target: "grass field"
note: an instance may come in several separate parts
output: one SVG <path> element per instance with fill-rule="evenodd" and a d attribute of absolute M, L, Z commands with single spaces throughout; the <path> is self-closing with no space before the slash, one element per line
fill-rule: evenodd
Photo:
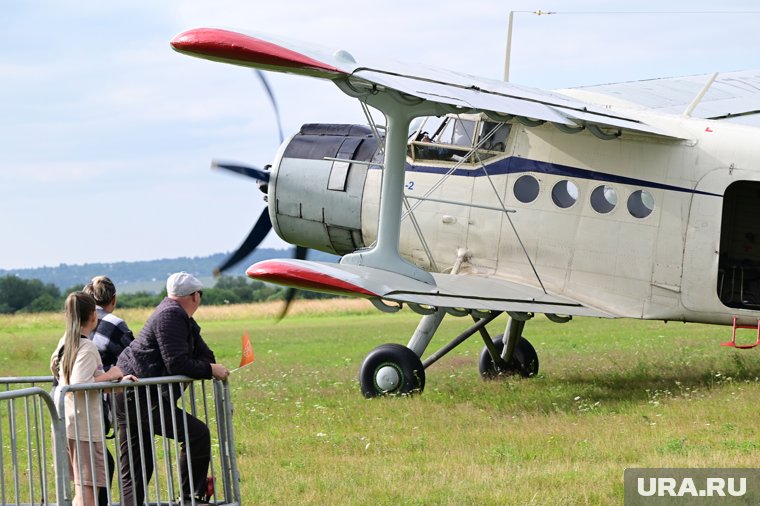
<path fill-rule="evenodd" d="M 275 323 L 276 305 L 202 307 L 196 316 L 219 361 L 234 369 L 240 358 L 240 334 L 250 331 L 256 362 L 232 375 L 237 455 L 242 477 L 241 488 L 245 504 L 426 504 L 546 505 L 623 504 L 623 470 L 628 467 L 759 467 L 760 439 L 754 396 L 760 394 L 760 357 L 756 350 L 741 351 L 718 346 L 730 336 L 730 328 L 691 324 L 581 319 L 559 326 L 540 316 L 527 323 L 525 335 L 538 351 L 542 366 L 538 376 L 528 380 L 516 378 L 485 382 L 480 379 L 476 363 L 483 342 L 475 336 L 428 370 L 425 393 L 413 397 L 362 399 L 356 378 L 361 361 L 370 349 L 385 342 L 407 342 L 420 316 L 413 313 L 379 314 L 365 301 L 333 301 L 300 301 L 286 321 Z M 62 315 L 0 316 L 0 370 L 3 376 L 46 374 L 49 356 L 63 329 Z M 438 348 L 470 324 L 466 319 L 446 318 L 429 351 Z M 117 311 L 136 331 L 143 323 L 150 311 Z M 494 334 L 502 331 L 506 320 L 502 316 L 489 328 Z M 754 340 L 753 332 L 745 331 L 744 340 Z"/>

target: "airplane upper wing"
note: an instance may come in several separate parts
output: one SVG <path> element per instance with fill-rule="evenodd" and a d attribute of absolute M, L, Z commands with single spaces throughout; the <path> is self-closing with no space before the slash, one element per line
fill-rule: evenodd
<path fill-rule="evenodd" d="M 631 130 L 647 134 L 676 139 L 681 138 L 644 122 L 633 113 L 616 111 L 565 95 L 421 65 L 408 65 L 395 62 L 385 62 L 381 65 L 375 65 L 370 62 L 358 62 L 344 50 L 333 51 L 311 45 L 305 45 L 263 34 L 249 35 L 214 28 L 200 28 L 184 32 L 173 39 L 171 45 L 176 51 L 200 58 L 268 70 L 304 75 L 343 82 L 365 89 L 391 89 L 429 101 L 474 110 L 547 121 L 571 127 L 587 125 Z"/>
<path fill-rule="evenodd" d="M 650 110 L 681 115 L 710 79 L 711 75 L 694 75 L 690 76 L 655 79 L 572 88 L 561 92 L 582 99 L 590 100 L 601 105 L 614 101 L 629 108 Z M 728 121 L 734 121 L 760 127 L 760 70 L 746 70 L 734 72 L 720 73 L 692 113 L 691 117 Z"/>
<path fill-rule="evenodd" d="M 457 275 L 433 273 L 436 285 L 431 285 L 400 274 L 370 267 L 301 260 L 280 259 L 261 261 L 248 268 L 247 275 L 252 278 L 302 289 L 391 301 L 431 306 L 481 310 L 529 312 L 583 316 L 612 317 L 614 316 L 565 297 L 545 293 L 538 289 L 505 280 L 472 275 Z"/>

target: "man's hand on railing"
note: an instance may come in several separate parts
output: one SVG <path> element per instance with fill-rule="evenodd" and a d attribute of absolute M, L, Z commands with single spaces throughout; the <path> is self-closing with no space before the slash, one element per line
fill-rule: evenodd
<path fill-rule="evenodd" d="M 228 377 L 230 372 L 224 365 L 212 363 L 211 365 L 212 371 L 212 375 L 215 379 L 222 380 L 226 380 Z"/>

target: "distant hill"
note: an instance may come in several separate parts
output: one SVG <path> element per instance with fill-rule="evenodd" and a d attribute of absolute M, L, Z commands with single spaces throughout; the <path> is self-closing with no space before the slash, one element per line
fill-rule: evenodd
<path fill-rule="evenodd" d="M 62 290 L 77 286 L 82 286 L 96 275 L 106 275 L 114 281 L 118 290 L 128 294 L 139 291 L 158 292 L 163 288 L 166 279 L 170 273 L 184 270 L 198 277 L 208 286 L 213 285 L 212 271 L 225 260 L 230 253 L 218 253 L 213 255 L 201 257 L 184 257 L 146 261 L 105 263 L 93 263 L 77 265 L 61 264 L 54 267 L 46 267 L 19 269 L 0 269 L 0 276 L 15 275 L 24 279 L 38 279 L 45 283 L 53 283 Z M 225 274 L 236 276 L 243 276 L 247 267 L 258 261 L 274 258 L 285 258 L 291 256 L 291 251 L 283 249 L 259 249 Z M 310 249 L 308 259 L 320 261 L 336 261 L 339 257 Z"/>

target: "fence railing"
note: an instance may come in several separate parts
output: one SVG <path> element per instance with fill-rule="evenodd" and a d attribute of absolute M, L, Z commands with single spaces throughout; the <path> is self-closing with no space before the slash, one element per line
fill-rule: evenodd
<path fill-rule="evenodd" d="M 235 452 L 230 391 L 228 382 L 197 380 L 178 376 L 146 379 L 136 382 L 82 384 L 58 387 L 54 400 L 52 393 L 52 377 L 0 378 L 0 504 L 32 505 L 37 504 L 71 505 L 75 493 L 87 492 L 86 484 L 105 485 L 96 489 L 96 504 L 132 504 L 197 506 L 197 494 L 186 495 L 200 483 L 204 483 L 201 501 L 222 505 L 240 505 L 239 475 Z M 95 450 L 101 434 L 109 432 L 101 458 Z M 72 472 L 84 480 L 85 488 L 71 486 Z M 77 457 L 71 461 L 70 452 Z M 208 473 L 203 468 L 207 461 Z"/>
<path fill-rule="evenodd" d="M 52 422 L 58 416 L 53 401 L 48 392 L 52 379 L 48 377 L 30 377 L 26 378 L 0 378 L 0 504 L 38 504 L 63 503 L 64 477 L 55 475 L 54 469 L 67 465 L 67 455 L 53 451 L 52 439 L 66 437 L 62 426 Z M 46 385 L 47 390 L 38 385 Z"/>

